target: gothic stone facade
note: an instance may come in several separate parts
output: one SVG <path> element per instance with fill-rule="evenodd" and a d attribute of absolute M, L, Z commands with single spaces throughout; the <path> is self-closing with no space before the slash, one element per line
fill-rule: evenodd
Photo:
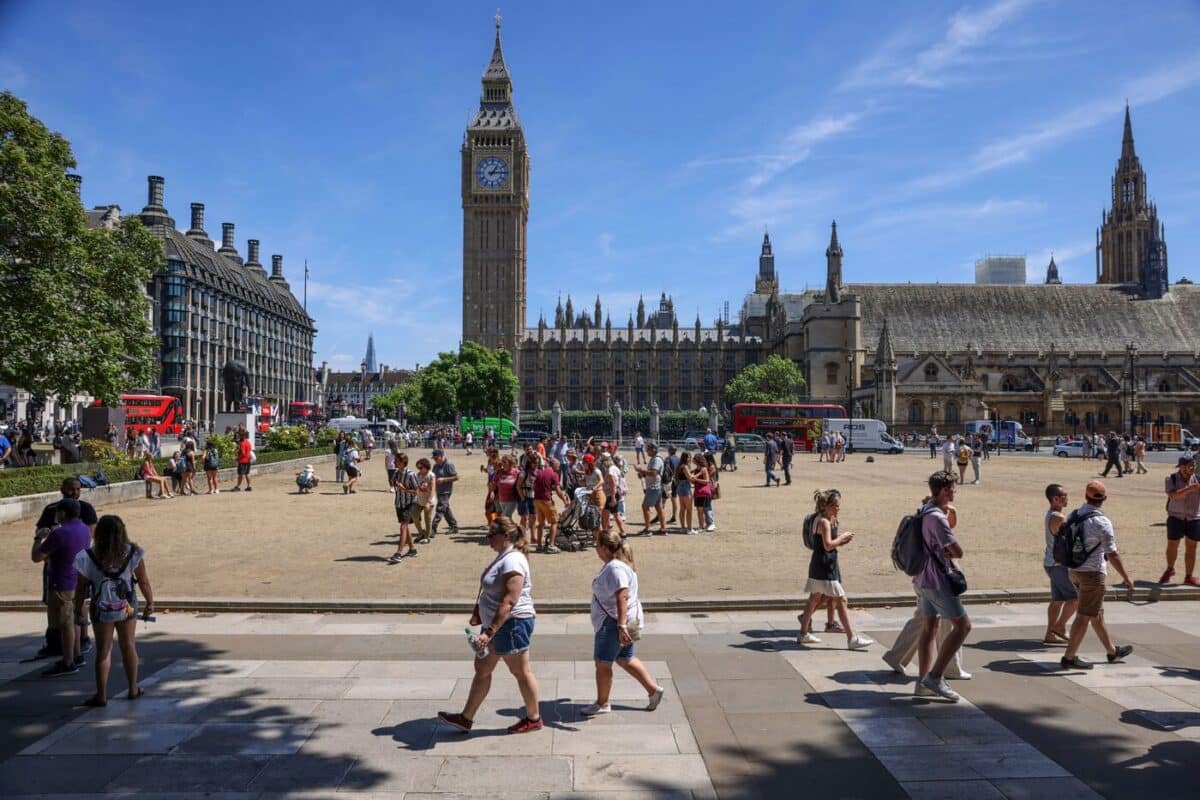
<path fill-rule="evenodd" d="M 464 222 L 464 339 L 509 348 L 517 365 L 522 408 L 608 409 L 615 402 L 636 407 L 693 408 L 719 400 L 724 385 L 741 368 L 778 352 L 800 365 L 811 401 L 851 404 L 853 414 L 881 418 L 893 428 L 923 430 L 936 423 L 952 431 L 968 420 L 991 417 L 1040 420 L 1048 431 L 1125 428 L 1134 413 L 1192 425 L 1200 413 L 1200 348 L 1192 342 L 1200 321 L 1200 290 L 1185 281 L 1169 286 L 1163 227 L 1147 194 L 1145 175 L 1136 154 L 1127 108 L 1121 154 L 1113 181 L 1112 207 L 1097 234 L 1097 285 L 1063 285 L 1051 258 L 1045 284 L 1004 286 L 925 284 L 846 284 L 842 272 L 843 253 L 834 224 L 826 254 L 825 289 L 781 294 L 769 237 L 764 236 L 753 292 L 746 294 L 737 323 L 681 328 L 669 297 L 661 297 L 658 312 L 647 315 L 643 303 L 624 326 L 613 326 L 598 297 L 593 313 L 575 313 L 570 297 L 552 321 L 525 328 L 525 225 L 529 203 L 528 152 L 511 101 L 511 86 L 497 31 L 491 62 L 484 74 L 481 106 L 464 139 L 462 167 Z"/>

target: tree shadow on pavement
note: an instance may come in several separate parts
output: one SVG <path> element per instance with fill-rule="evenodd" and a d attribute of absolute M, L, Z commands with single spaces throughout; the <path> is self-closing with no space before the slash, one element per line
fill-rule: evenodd
<path fill-rule="evenodd" d="M 320 719 L 311 712 L 320 700 L 285 697 L 289 689 L 277 689 L 278 679 L 252 677 L 249 666 L 230 661 L 228 652 L 185 638 L 173 636 L 139 640 L 139 682 L 146 694 L 135 702 L 127 701 L 119 654 L 114 649 L 108 705 L 93 710 L 78 705 L 95 690 L 91 661 L 79 674 L 53 680 L 39 679 L 37 672 L 0 685 L 0 785 L 5 795 L 88 794 L 99 792 L 133 793 L 150 797 L 179 793 L 259 792 L 334 789 L 344 781 L 369 790 L 393 777 L 361 759 L 352 742 L 327 735 L 329 730 L 345 723 Z M 308 748 L 324 728 L 327 734 L 320 747 Z M 18 755 L 35 743 L 45 751 Z M 296 692 L 311 695 L 311 685 Z"/>

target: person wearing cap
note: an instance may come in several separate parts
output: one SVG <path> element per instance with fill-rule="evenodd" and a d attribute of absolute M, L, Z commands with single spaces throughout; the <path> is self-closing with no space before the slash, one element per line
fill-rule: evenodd
<path fill-rule="evenodd" d="M 450 526 L 449 533 L 458 533 L 457 520 L 450 507 L 450 501 L 453 490 L 453 484 L 458 481 L 459 477 L 454 465 L 447 459 L 442 449 L 435 449 L 432 454 L 434 461 L 433 471 L 436 481 L 436 491 L 437 499 L 436 510 L 431 525 L 431 536 L 436 534 L 438 525 L 444 517 Z"/>
<path fill-rule="evenodd" d="M 663 504 L 663 485 L 662 476 L 664 469 L 664 461 L 658 454 L 658 449 L 656 443 L 651 442 L 643 444 L 647 455 L 644 467 L 639 464 L 635 466 L 636 474 L 643 479 L 644 494 L 642 504 L 644 526 L 641 535 L 650 535 L 651 518 L 650 511 L 655 511 L 659 535 L 666 535 L 666 531 Z"/>
<path fill-rule="evenodd" d="M 1160 585 L 1169 582 L 1174 575 L 1180 540 L 1185 540 L 1185 553 L 1184 557 L 1185 575 L 1184 584 L 1191 586 L 1200 586 L 1195 574 L 1195 567 L 1197 543 L 1200 539 L 1200 482 L 1196 475 L 1194 455 L 1189 453 L 1179 457 L 1177 464 L 1177 470 L 1165 479 L 1165 491 L 1168 497 L 1166 529 L 1167 533 L 1166 562 L 1167 566 L 1159 581 Z"/>
<path fill-rule="evenodd" d="M 316 474 L 312 464 L 306 464 L 302 470 L 296 473 L 296 482 L 301 494 L 308 494 L 319 485 L 320 479 Z"/>
<path fill-rule="evenodd" d="M 81 518 L 81 503 L 73 497 L 65 497 L 57 503 L 58 524 L 52 531 L 40 527 L 34 537 L 30 559 L 35 563 L 48 562 L 47 587 L 47 613 L 49 626 L 59 631 L 62 659 L 43 673 L 43 677 L 58 677 L 76 673 L 83 663 L 73 610 L 77 576 L 74 564 L 76 556 L 88 547 L 91 541 L 91 528 Z"/>
<path fill-rule="evenodd" d="M 1067 650 L 1059 662 L 1064 669 L 1091 669 L 1093 664 L 1077 654 L 1090 624 L 1105 649 L 1109 663 L 1118 662 L 1134 651 L 1131 645 L 1114 646 L 1104 623 L 1103 605 L 1107 567 L 1109 562 L 1118 570 L 1131 596 L 1134 584 L 1124 567 L 1116 546 L 1113 524 L 1100 508 L 1108 497 L 1105 483 L 1094 479 L 1085 486 L 1086 502 L 1070 516 L 1065 524 L 1074 524 L 1073 518 L 1080 521 L 1087 558 L 1082 564 L 1069 570 L 1070 579 L 1080 598 L 1075 619 L 1070 630 Z"/>
<path fill-rule="evenodd" d="M 91 503 L 80 499 L 81 485 L 77 477 L 67 477 L 60 484 L 61 499 L 45 505 L 35 525 L 35 533 L 49 534 L 62 519 L 59 504 L 69 498 L 78 501 L 80 508 L 79 518 L 93 534 L 99 517 Z M 61 655 L 61 635 L 55 626 L 49 625 L 45 632 L 45 645 L 37 652 L 37 658 L 44 658 Z M 86 616 L 79 626 L 80 654 L 85 655 L 90 652 L 95 645 L 89 636 Z M 50 605 L 49 593 L 50 563 L 43 563 L 43 604 Z"/>

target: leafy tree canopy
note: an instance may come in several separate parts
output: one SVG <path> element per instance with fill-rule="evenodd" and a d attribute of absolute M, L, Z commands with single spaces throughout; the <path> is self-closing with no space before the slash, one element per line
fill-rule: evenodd
<path fill-rule="evenodd" d="M 518 383 L 513 368 L 511 355 L 504 349 L 492 350 L 476 343 L 466 342 L 458 353 L 440 353 L 436 359 L 421 370 L 418 376 L 418 407 L 427 420 L 451 421 L 457 411 L 468 415 L 482 412 L 488 414 L 508 412 L 517 395 Z"/>
<path fill-rule="evenodd" d="M 738 403 L 795 403 L 800 401 L 800 392 L 804 385 L 804 379 L 798 367 L 790 359 L 777 355 L 771 355 L 762 364 L 751 364 L 742 369 L 725 387 L 726 402 L 731 405 Z"/>
<path fill-rule="evenodd" d="M 83 392 L 115 403 L 120 391 L 153 382 L 155 342 L 149 320 L 145 287 L 164 262 L 162 244 L 135 219 L 126 219 L 114 230 L 87 228 L 84 210 L 66 173 L 76 165 L 68 142 L 30 114 L 25 103 L 8 92 L 0 93 L 0 354 L 0 383 L 16 385 L 42 397 L 53 393 L 64 397 Z"/>

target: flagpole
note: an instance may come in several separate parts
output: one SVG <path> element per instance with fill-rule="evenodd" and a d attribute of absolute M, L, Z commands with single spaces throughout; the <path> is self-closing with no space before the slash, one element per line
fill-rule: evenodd
<path fill-rule="evenodd" d="M 305 312 L 307 312 L 307 286 L 309 274 L 309 270 L 307 262 L 305 258 L 304 271 L 303 305 Z"/>

